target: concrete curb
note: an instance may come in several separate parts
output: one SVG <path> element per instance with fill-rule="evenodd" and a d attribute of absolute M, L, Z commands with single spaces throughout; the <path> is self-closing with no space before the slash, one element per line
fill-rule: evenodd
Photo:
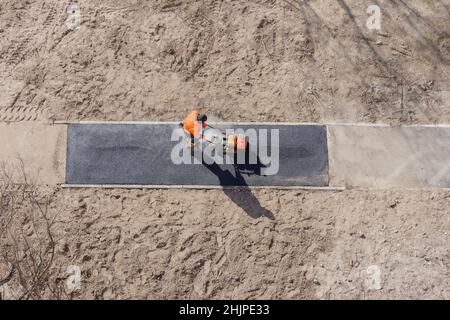
<path fill-rule="evenodd" d="M 399 126 L 381 123 L 344 123 L 332 122 L 328 123 L 300 122 L 218 122 L 208 121 L 211 125 L 216 125 L 220 124 L 225 125 L 284 125 L 282 126 L 290 125 L 295 126 L 302 125 L 309 126 L 307 125 L 324 126 L 344 126 L 367 127 L 410 128 L 450 128 L 450 124 L 417 124 L 403 125 Z M 179 121 L 113 121 L 91 120 L 56 120 L 52 122 L 55 125 L 82 124 L 133 124 L 142 125 L 179 124 Z"/>
<path fill-rule="evenodd" d="M 346 189 L 343 187 L 319 187 L 297 186 L 226 186 L 204 185 L 124 185 L 116 184 L 118 185 L 104 184 L 106 185 L 101 184 L 97 185 L 93 184 L 61 184 L 60 186 L 63 188 L 96 188 L 119 189 L 198 189 L 202 190 L 209 189 L 216 189 L 220 190 L 227 189 L 235 189 L 239 190 L 252 189 L 265 189 L 288 190 L 298 190 L 321 191 L 343 191 Z"/>

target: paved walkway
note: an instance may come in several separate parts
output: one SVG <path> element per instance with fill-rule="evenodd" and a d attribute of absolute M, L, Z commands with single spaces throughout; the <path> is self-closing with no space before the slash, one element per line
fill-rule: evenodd
<path fill-rule="evenodd" d="M 381 125 L 337 124 L 322 125 L 278 124 L 244 124 L 242 128 L 278 128 L 280 133 L 280 164 L 278 174 L 273 176 L 260 175 L 261 165 L 242 167 L 238 174 L 231 165 L 211 166 L 182 164 L 177 166 L 170 161 L 170 152 L 175 143 L 170 141 L 170 135 L 176 123 L 116 124 L 107 123 L 75 124 L 52 124 L 25 122 L 18 124 L 0 124 L 0 161 L 17 166 L 19 157 L 23 160 L 27 172 L 41 184 L 113 185 L 160 187 L 213 187 L 243 185 L 262 187 L 298 187 L 395 188 L 450 188 L 450 126 L 419 126 L 393 127 Z"/>
<path fill-rule="evenodd" d="M 394 187 L 407 187 L 412 188 L 433 187 L 450 188 L 450 128 L 440 127 L 378 127 L 356 126 L 332 126 L 328 126 L 329 134 L 330 158 L 330 180 L 331 185 L 354 187 L 385 188 Z"/>
<path fill-rule="evenodd" d="M 45 123 L 32 122 L 9 123 L 0 123 L 0 163 L 5 165 L 9 172 L 13 171 L 17 174 L 16 179 L 22 179 L 22 175 L 20 171 L 22 161 L 29 180 L 32 180 L 40 184 L 54 184 L 63 183 L 65 178 L 66 150 L 66 126 L 51 126 Z"/>
<path fill-rule="evenodd" d="M 260 148 L 266 151 L 269 159 L 255 157 L 257 163 L 249 164 L 248 158 L 246 163 L 234 166 L 230 164 L 206 165 L 199 161 L 195 164 L 189 153 L 185 162 L 180 164 L 172 162 L 172 152 L 179 142 L 171 140 L 171 136 L 178 126 L 167 124 L 73 124 L 68 127 L 67 169 L 66 184 L 112 184 L 157 185 L 266 186 L 317 186 L 322 187 L 328 185 L 328 156 L 326 127 L 318 125 L 295 126 L 279 125 L 233 126 L 234 129 L 254 129 Z M 231 127 L 218 124 L 219 129 L 224 130 Z M 175 152 L 175 156 L 181 154 L 182 144 L 179 152 Z M 277 144 L 276 134 L 279 138 Z M 236 164 L 238 159 L 233 159 Z M 273 155 L 278 153 L 279 157 Z"/>

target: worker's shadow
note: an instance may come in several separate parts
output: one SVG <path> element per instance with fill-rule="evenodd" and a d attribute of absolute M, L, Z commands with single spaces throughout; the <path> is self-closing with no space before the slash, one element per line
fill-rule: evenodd
<path fill-rule="evenodd" d="M 233 202 L 244 210 L 250 217 L 255 218 L 266 217 L 273 220 L 274 216 L 272 212 L 262 207 L 258 199 L 254 196 L 242 175 L 241 172 L 248 174 L 260 174 L 262 165 L 258 160 L 257 164 L 234 165 L 235 175 L 234 175 L 228 170 L 223 170 L 220 166 L 215 163 L 211 164 L 211 165 L 204 163 L 205 167 L 209 169 L 214 174 L 219 178 L 220 185 L 224 187 L 224 192 Z M 233 189 L 229 187 L 233 185 Z M 235 185 L 238 188 L 234 188 Z"/>

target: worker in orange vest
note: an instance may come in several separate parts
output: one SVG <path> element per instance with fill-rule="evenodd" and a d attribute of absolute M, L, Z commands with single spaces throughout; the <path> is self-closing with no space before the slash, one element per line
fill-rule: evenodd
<path fill-rule="evenodd" d="M 207 126 L 206 122 L 208 117 L 204 114 L 200 114 L 197 110 L 192 110 L 187 116 L 181 123 L 186 133 L 190 134 L 190 147 L 193 148 L 198 140 L 203 137 L 203 129 Z"/>

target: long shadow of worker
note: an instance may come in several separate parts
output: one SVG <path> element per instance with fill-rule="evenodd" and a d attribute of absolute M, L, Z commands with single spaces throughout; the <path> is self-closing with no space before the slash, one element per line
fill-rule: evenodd
<path fill-rule="evenodd" d="M 252 193 L 247 183 L 240 172 L 243 171 L 249 174 L 260 174 L 260 170 L 262 166 L 258 160 L 258 164 L 234 165 L 235 175 L 234 175 L 228 170 L 223 170 L 215 163 L 209 165 L 204 163 L 205 167 L 209 169 L 214 174 L 219 178 L 220 185 L 224 187 L 224 192 L 234 203 L 240 207 L 251 217 L 256 219 L 264 216 L 272 220 L 275 218 L 272 212 L 262 207 L 259 201 Z M 238 186 L 238 188 L 228 188 L 231 186 Z"/>

